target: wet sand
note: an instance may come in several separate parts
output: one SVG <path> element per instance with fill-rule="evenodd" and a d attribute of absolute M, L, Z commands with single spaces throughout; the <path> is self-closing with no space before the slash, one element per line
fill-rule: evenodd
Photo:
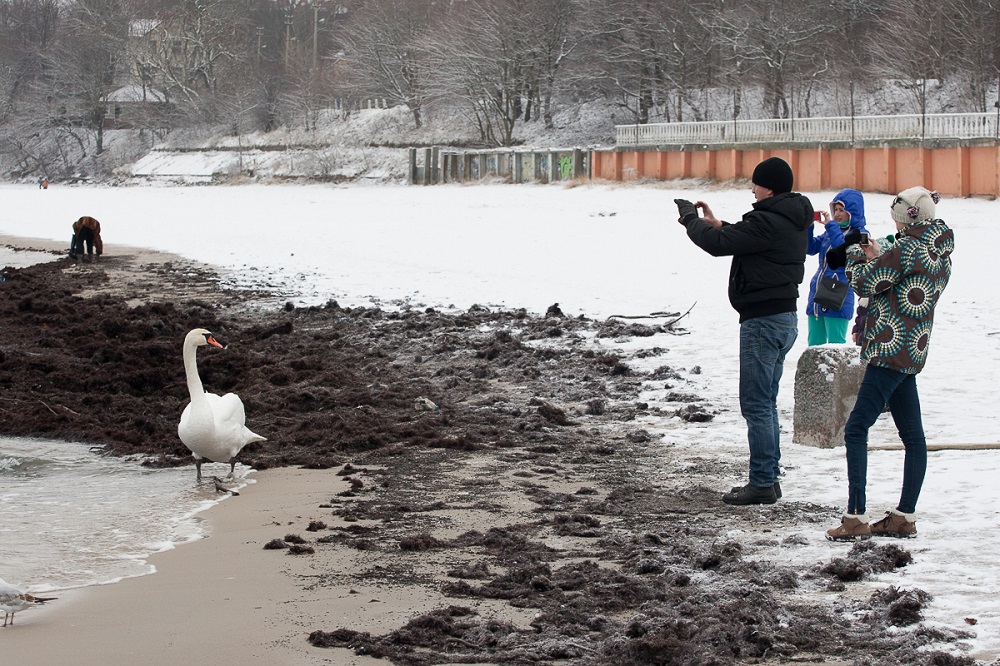
<path fill-rule="evenodd" d="M 316 559 L 291 556 L 284 550 L 264 550 L 264 544 L 301 524 L 307 511 L 349 484 L 331 470 L 303 470 L 287 468 L 253 473 L 254 483 L 203 514 L 209 537 L 151 557 L 156 573 L 112 584 L 54 593 L 58 600 L 17 614 L 15 626 L 0 629 L 3 663 L 17 664 L 38 663 L 89 665 L 182 663 L 373 664 L 386 661 L 356 656 L 349 650 L 311 647 L 306 638 L 316 626 L 352 626 L 385 634 L 438 598 L 415 589 L 389 595 L 385 590 L 327 586 L 305 590 L 291 580 L 316 574 L 316 567 L 333 571 L 357 565 L 349 551 L 326 554 L 321 565 Z"/>

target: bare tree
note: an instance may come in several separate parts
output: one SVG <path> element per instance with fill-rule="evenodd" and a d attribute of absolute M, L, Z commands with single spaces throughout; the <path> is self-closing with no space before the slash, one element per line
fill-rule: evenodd
<path fill-rule="evenodd" d="M 300 123 L 307 130 L 317 130 L 322 112 L 333 107 L 337 96 L 332 70 L 322 69 L 302 68 L 293 76 L 286 77 L 284 89 L 279 96 L 280 107 L 283 111 L 282 117 L 286 119 L 285 126 L 291 126 Z"/>
<path fill-rule="evenodd" d="M 817 21 L 829 25 L 830 29 L 818 37 L 817 45 L 828 68 L 816 74 L 823 77 L 820 81 L 832 95 L 836 107 L 827 113 L 841 113 L 853 116 L 857 113 L 858 99 L 864 95 L 867 88 L 874 83 L 874 56 L 871 45 L 878 37 L 874 32 L 880 7 L 869 0 L 828 0 L 828 4 L 818 11 Z"/>
<path fill-rule="evenodd" d="M 26 87 L 37 83 L 45 78 L 51 69 L 51 58 L 56 39 L 60 13 L 57 0 L 7 0 L 0 3 L 0 66 L 3 70 L 3 84 L 4 98 L 9 105 Z"/>
<path fill-rule="evenodd" d="M 578 80 L 590 81 L 593 90 L 613 100 L 631 113 L 638 124 L 649 123 L 651 110 L 657 103 L 656 92 L 662 81 L 664 58 L 660 38 L 658 3 L 648 0 L 607 0 L 587 3 L 587 50 L 591 55 L 592 67 L 584 67 L 576 72 Z"/>
<path fill-rule="evenodd" d="M 95 154 L 100 155 L 104 149 L 104 134 L 108 95 L 121 85 L 128 66 L 126 57 L 129 24 L 133 18 L 133 6 L 126 0 L 78 0 L 66 8 L 64 27 L 59 44 L 58 62 L 53 75 L 53 94 L 67 104 L 64 122 L 85 128 L 93 133 Z"/>
<path fill-rule="evenodd" d="M 447 14 L 422 44 L 422 49 L 435 76 L 430 92 L 435 98 L 462 105 L 476 124 L 483 141 L 496 145 L 512 146 L 514 129 L 524 110 L 524 95 L 528 86 L 526 75 L 530 57 L 522 18 L 527 12 L 531 0 L 468 0 L 451 6 Z"/>
<path fill-rule="evenodd" d="M 347 50 L 345 58 L 353 88 L 364 95 L 383 96 L 394 102 L 408 106 L 417 128 L 422 126 L 422 114 L 426 96 L 425 87 L 430 73 L 419 43 L 425 36 L 440 9 L 440 4 L 432 0 L 368 0 L 354 6 L 346 31 Z"/>
<path fill-rule="evenodd" d="M 828 34 L 831 29 L 827 22 L 817 20 L 821 12 L 810 10 L 804 0 L 779 0 L 762 4 L 744 3 L 718 12 L 710 24 L 710 30 L 720 38 L 724 51 L 745 75 L 761 86 L 764 110 L 772 117 L 789 117 L 791 113 L 789 92 L 795 81 L 802 81 L 812 77 L 815 71 L 825 67 L 825 61 L 817 45 L 824 34 Z"/>
<path fill-rule="evenodd" d="M 710 104 L 708 100 L 697 98 L 696 93 L 708 91 L 717 84 L 719 61 L 719 44 L 712 36 L 711 23 L 704 20 L 705 16 L 710 16 L 714 10 L 714 2 L 702 0 L 691 2 L 679 2 L 661 7 L 659 38 L 663 58 L 660 94 L 664 107 L 666 119 L 684 120 L 686 111 L 692 113 L 697 121 L 705 120 L 710 114 Z"/>
<path fill-rule="evenodd" d="M 939 27 L 946 22 L 947 8 L 935 0 L 885 0 L 878 27 L 879 37 L 873 44 L 873 52 L 879 75 L 883 78 L 896 80 L 911 93 L 921 117 L 927 114 L 928 91 L 940 85 L 947 75 L 952 66 L 949 61 L 951 53 L 946 32 Z"/>
<path fill-rule="evenodd" d="M 530 14 L 524 17 L 525 38 L 529 49 L 528 68 L 527 72 L 529 89 L 547 128 L 553 128 L 553 98 L 556 92 L 561 68 L 579 44 L 582 37 L 579 24 L 582 14 L 577 3 L 572 0 L 538 0 L 529 5 Z M 525 121 L 533 118 L 529 107 L 525 112 Z"/>
<path fill-rule="evenodd" d="M 694 94 L 712 84 L 713 67 L 718 65 L 717 47 L 706 28 L 703 15 L 714 13 L 713 3 L 701 1 L 608 0 L 604 2 L 588 2 L 586 24 L 590 27 L 585 58 L 578 59 L 576 77 L 590 78 L 599 92 L 628 110 L 638 124 L 644 124 L 656 119 L 683 120 L 687 112 L 693 113 L 697 120 L 707 116 L 703 101 L 696 98 Z"/>
<path fill-rule="evenodd" d="M 230 0 L 197 0 L 183 3 L 156 17 L 147 17 L 153 24 L 144 37 L 145 47 L 136 54 L 135 71 L 141 80 L 162 87 L 170 96 L 194 105 L 203 93 L 213 94 L 219 90 L 228 65 L 246 54 L 247 37 L 244 31 L 241 8 Z"/>
<path fill-rule="evenodd" d="M 938 27 L 944 32 L 949 45 L 948 58 L 968 93 L 966 97 L 975 111 L 986 112 L 1000 97 L 1000 0 L 943 0 L 942 24 Z M 989 97 L 994 85 L 998 86 L 997 96 Z"/>

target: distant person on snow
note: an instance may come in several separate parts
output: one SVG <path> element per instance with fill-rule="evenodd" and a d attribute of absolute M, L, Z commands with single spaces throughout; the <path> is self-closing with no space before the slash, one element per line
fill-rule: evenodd
<path fill-rule="evenodd" d="M 818 284 L 823 277 L 832 277 L 841 282 L 846 282 L 843 264 L 838 267 L 829 264 L 825 256 L 831 248 L 843 245 L 844 235 L 854 230 L 867 232 L 862 193 L 854 189 L 844 189 L 836 195 L 830 205 L 830 214 L 824 211 L 819 214 L 825 231 L 816 237 L 811 226 L 807 255 L 818 255 L 818 269 L 810 281 L 809 292 L 806 309 L 808 328 L 808 346 L 831 343 L 844 344 L 847 340 L 847 330 L 854 312 L 855 301 L 853 292 L 848 290 L 843 306 L 838 310 L 829 309 L 818 304 L 814 300 Z"/>
<path fill-rule="evenodd" d="M 75 260 L 79 257 L 85 261 L 93 261 L 103 253 L 103 244 L 101 236 L 101 227 L 99 221 L 89 216 L 82 216 L 72 225 L 73 233 L 69 256 Z"/>
<path fill-rule="evenodd" d="M 867 245 L 848 243 L 846 248 L 847 278 L 857 294 L 870 298 L 863 330 L 861 362 L 866 368 L 853 410 L 845 426 L 845 445 L 848 479 L 848 503 L 839 525 L 825 533 L 832 541 L 851 541 L 878 536 L 909 538 L 916 537 L 916 506 L 927 468 L 927 451 L 916 381 L 916 377 L 926 362 L 935 308 L 951 276 L 954 233 L 934 212 L 940 196 L 919 186 L 902 191 L 891 203 L 891 214 L 898 231 L 895 242 L 883 252 L 875 238 Z M 868 432 L 887 404 L 905 449 L 901 493 L 897 506 L 878 521 L 869 524 L 866 502 Z"/>
<path fill-rule="evenodd" d="M 794 180 L 790 166 L 781 158 L 771 157 L 757 164 L 752 176 L 753 210 L 745 214 L 740 222 L 730 224 L 716 219 L 707 203 L 675 199 L 682 223 L 694 243 L 713 256 L 732 256 L 728 291 L 731 304 L 740 316 L 740 359 L 739 400 L 742 414 L 747 423 L 750 458 L 748 483 L 723 495 L 722 501 L 732 505 L 773 504 L 780 496 L 780 433 L 776 401 L 785 358 L 797 336 L 797 307 L 798 287 L 803 281 L 809 230 L 814 221 L 813 208 L 808 198 L 792 191 Z"/>

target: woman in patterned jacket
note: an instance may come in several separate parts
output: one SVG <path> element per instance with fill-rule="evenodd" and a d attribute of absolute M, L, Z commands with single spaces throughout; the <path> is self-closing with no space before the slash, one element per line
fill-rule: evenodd
<path fill-rule="evenodd" d="M 951 275 L 954 236 L 952 230 L 934 214 L 939 195 L 917 186 L 903 191 L 892 202 L 891 213 L 897 228 L 896 240 L 883 254 L 877 240 L 866 246 L 854 245 L 847 249 L 847 277 L 856 294 L 870 298 L 861 347 L 861 361 L 866 368 L 855 405 L 845 427 L 845 439 L 849 490 L 848 507 L 839 526 L 827 531 L 827 539 L 838 541 L 866 539 L 873 535 L 908 538 L 916 536 L 916 506 L 926 470 L 927 455 L 916 380 L 926 361 L 935 307 Z M 866 509 L 867 433 L 886 405 L 888 406 L 905 448 L 902 489 L 898 506 L 870 525 Z"/>

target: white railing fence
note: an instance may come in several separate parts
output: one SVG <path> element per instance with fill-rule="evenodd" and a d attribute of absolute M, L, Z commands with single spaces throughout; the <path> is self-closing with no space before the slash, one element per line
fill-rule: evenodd
<path fill-rule="evenodd" d="M 665 123 L 641 125 L 616 125 L 616 142 L 619 147 L 638 147 L 667 145 L 760 143 L 783 142 L 861 141 L 903 139 L 992 139 L 1000 141 L 1000 130 L 997 113 L 957 113 L 945 114 L 805 118 Z"/>

